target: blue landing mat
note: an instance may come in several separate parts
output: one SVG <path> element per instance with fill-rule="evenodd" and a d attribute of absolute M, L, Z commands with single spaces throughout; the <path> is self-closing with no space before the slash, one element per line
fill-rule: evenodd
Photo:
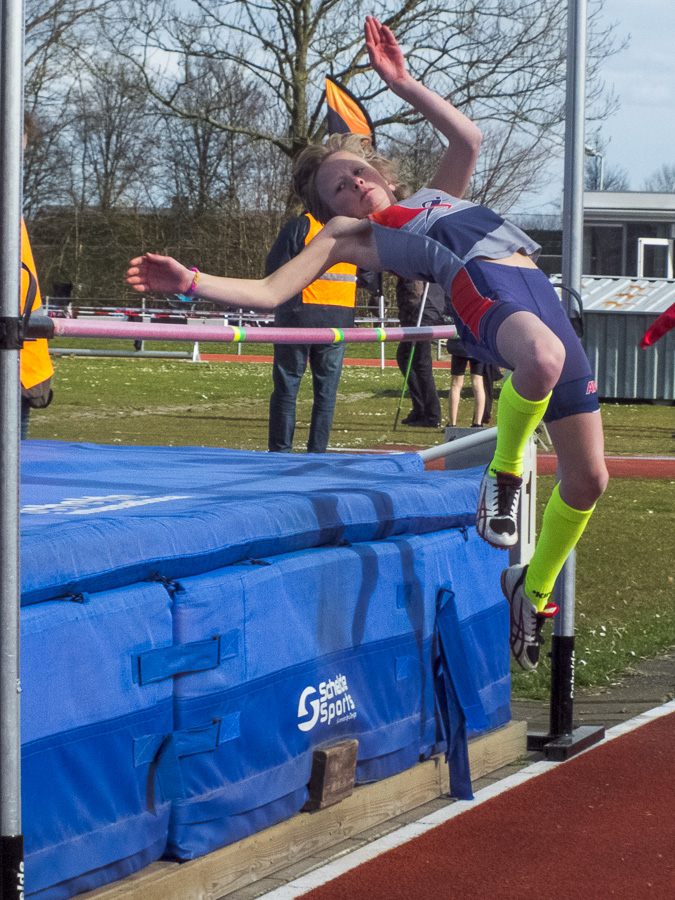
<path fill-rule="evenodd" d="M 498 583 L 505 556 L 480 541 L 473 527 L 481 470 L 425 473 L 419 456 L 293 456 L 196 448 L 115 447 L 31 441 L 22 444 L 22 725 L 24 830 L 26 834 L 26 893 L 37 900 L 61 900 L 128 875 L 162 856 L 189 860 L 296 814 L 305 803 L 313 751 L 347 737 L 359 740 L 356 783 L 387 777 L 452 744 L 451 760 L 466 792 L 465 735 L 501 725 L 509 719 L 508 611 Z"/>
<path fill-rule="evenodd" d="M 26 440 L 22 445 L 22 605 L 78 593 L 106 590 L 155 577 L 174 579 L 205 572 L 246 559 L 328 545 L 380 540 L 395 535 L 422 534 L 474 523 L 479 471 L 424 473 L 421 458 L 415 453 L 388 456 L 288 455 L 201 448 L 122 447 Z"/>

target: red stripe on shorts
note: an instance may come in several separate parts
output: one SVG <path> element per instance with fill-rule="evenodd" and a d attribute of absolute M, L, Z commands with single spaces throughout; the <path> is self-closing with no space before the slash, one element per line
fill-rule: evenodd
<path fill-rule="evenodd" d="M 476 339 L 480 339 L 479 332 L 480 322 L 487 311 L 497 302 L 481 295 L 466 270 L 462 268 L 454 278 L 451 290 L 451 300 L 454 308 L 459 317 L 470 330 Z"/>

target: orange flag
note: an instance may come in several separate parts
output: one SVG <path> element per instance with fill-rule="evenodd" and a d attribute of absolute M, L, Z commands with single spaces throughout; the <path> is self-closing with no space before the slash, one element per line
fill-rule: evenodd
<path fill-rule="evenodd" d="M 328 129 L 329 133 L 350 133 L 370 135 L 374 148 L 375 144 L 372 121 L 361 102 L 346 88 L 331 76 L 326 76 L 325 83 L 326 92 Z"/>

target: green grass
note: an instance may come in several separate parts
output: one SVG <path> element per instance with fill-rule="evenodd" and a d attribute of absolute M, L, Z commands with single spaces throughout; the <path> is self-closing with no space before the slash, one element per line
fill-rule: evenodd
<path fill-rule="evenodd" d="M 55 357 L 55 401 L 47 410 L 32 414 L 30 437 L 105 443 L 220 446 L 262 450 L 267 449 L 267 426 L 272 367 L 266 363 L 217 362 L 196 364 L 186 360 Z M 393 426 L 400 398 L 402 383 L 397 368 L 346 367 L 341 381 L 330 447 L 366 448 L 382 444 L 413 443 L 424 447 L 438 442 L 440 432 Z M 312 403 L 311 379 L 308 375 L 303 381 L 298 400 L 295 444 L 300 452 L 306 444 Z M 411 407 L 406 398 L 401 419 Z"/>
<path fill-rule="evenodd" d="M 196 364 L 186 360 L 56 357 L 55 400 L 47 410 L 32 413 L 30 437 L 65 441 L 178 446 L 195 445 L 265 450 L 272 366 L 263 363 L 217 362 Z M 675 542 L 675 494 L 673 482 L 625 479 L 615 479 L 599 505 L 578 548 L 576 589 L 577 599 L 576 680 L 578 685 L 602 685 L 637 661 L 675 645 L 675 589 L 672 559 Z M 403 384 L 396 368 L 349 367 L 343 371 L 331 440 L 331 449 L 434 445 L 442 439 L 442 432 L 393 425 Z M 608 455 L 675 455 L 673 406 L 642 404 L 603 404 Z M 513 695 L 545 699 L 550 693 L 550 671 L 546 657 L 535 676 L 514 670 Z M 299 399 L 295 444 L 300 452 L 306 443 L 312 399 L 310 376 L 303 379 Z M 552 477 L 538 479 L 538 508 L 540 513 L 554 483 Z M 461 402 L 459 423 L 470 423 L 472 401 L 468 388 Z M 436 378 L 445 414 L 449 372 L 443 369 Z M 410 410 L 410 400 L 405 398 L 401 418 Z"/>

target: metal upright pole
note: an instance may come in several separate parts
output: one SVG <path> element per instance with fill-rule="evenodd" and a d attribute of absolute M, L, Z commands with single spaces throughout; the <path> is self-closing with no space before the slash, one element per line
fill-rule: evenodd
<path fill-rule="evenodd" d="M 563 285 L 580 294 L 582 273 L 583 219 L 585 95 L 587 0 L 568 0 L 566 115 L 563 208 L 563 242 L 562 275 Z M 560 610 L 555 622 L 551 653 L 552 671 L 550 730 L 548 734 L 528 734 L 528 749 L 543 749 L 549 759 L 560 760 L 568 758 L 600 740 L 604 735 L 604 728 L 585 727 L 574 729 L 573 722 L 574 674 L 575 554 L 572 550 L 556 582 L 554 595 Z M 563 291 L 563 300 L 569 312 L 569 291 Z"/>
<path fill-rule="evenodd" d="M 21 832 L 21 760 L 19 684 L 19 603 L 20 591 L 19 539 L 20 333 L 19 303 L 21 250 L 20 227 L 21 205 L 21 168 L 24 10 L 22 0 L 1 0 L 0 65 L 0 796 L 0 857 L 2 898 L 23 897 L 23 838 Z"/>

